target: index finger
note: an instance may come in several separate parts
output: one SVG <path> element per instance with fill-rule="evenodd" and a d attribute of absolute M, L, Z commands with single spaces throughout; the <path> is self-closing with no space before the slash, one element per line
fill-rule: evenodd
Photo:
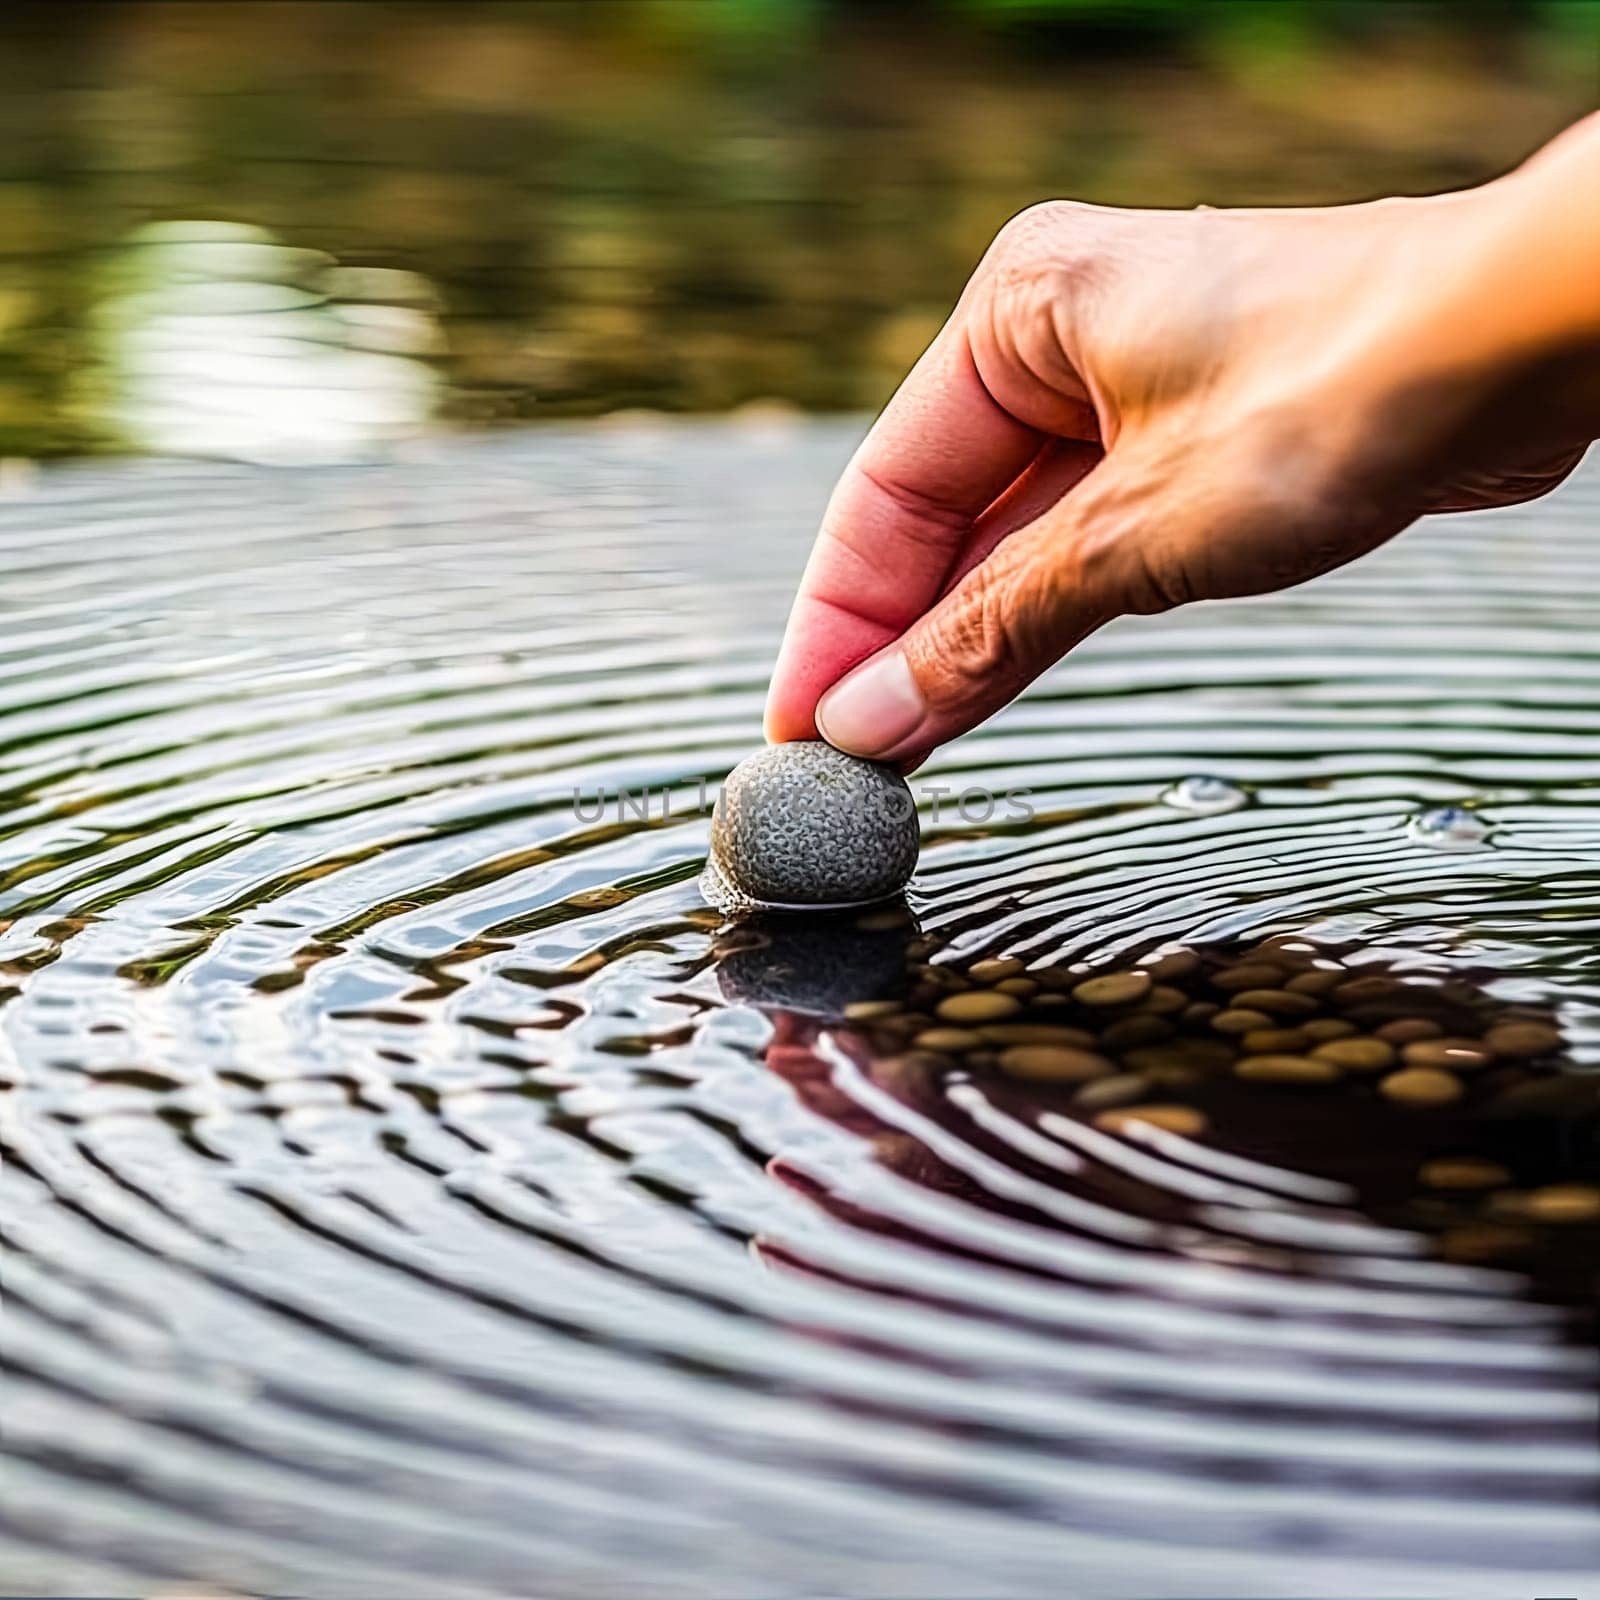
<path fill-rule="evenodd" d="M 936 602 L 978 518 L 1020 475 L 1040 450 L 1043 436 L 1005 411 L 991 396 L 978 373 L 959 310 L 913 368 L 855 453 L 833 492 L 791 611 L 768 696 L 765 731 L 772 742 L 818 738 L 814 715 L 819 697 L 848 671 L 900 635 Z"/>

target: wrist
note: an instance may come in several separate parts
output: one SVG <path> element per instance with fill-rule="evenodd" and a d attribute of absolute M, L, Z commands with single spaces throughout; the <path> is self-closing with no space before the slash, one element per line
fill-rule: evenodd
<path fill-rule="evenodd" d="M 1449 364 L 1498 394 L 1533 400 L 1542 425 L 1569 420 L 1592 431 L 1599 420 L 1573 380 L 1594 372 L 1600 353 L 1600 118 L 1590 118 L 1502 179 L 1434 201 L 1434 291 L 1418 317 L 1417 353 L 1430 355 L 1433 368 Z"/>
<path fill-rule="evenodd" d="M 1478 189 L 1390 203 L 1398 225 L 1379 276 L 1378 306 L 1351 370 L 1353 409 L 1365 419 L 1361 452 L 1391 481 L 1452 474 L 1472 462 L 1586 443 L 1600 431 L 1600 138 L 1600 120 L 1591 135 L 1540 155 L 1534 162 Z"/>

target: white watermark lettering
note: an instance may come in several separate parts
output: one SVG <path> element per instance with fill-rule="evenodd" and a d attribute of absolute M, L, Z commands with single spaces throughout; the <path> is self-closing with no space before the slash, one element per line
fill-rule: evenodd
<path fill-rule="evenodd" d="M 1005 790 L 1001 795 L 980 784 L 958 790 L 948 785 L 926 784 L 913 791 L 895 787 L 852 802 L 866 815 L 881 816 L 898 824 L 924 806 L 933 825 L 947 819 L 951 803 L 963 823 L 976 826 L 999 820 L 1006 823 L 1030 823 L 1036 814 L 1027 788 Z M 717 798 L 703 776 L 689 792 L 666 785 L 654 788 L 648 785 L 584 788 L 575 785 L 571 791 L 571 814 L 579 823 L 594 824 L 613 818 L 619 825 L 711 815 Z M 784 809 L 799 816 L 814 809 L 832 811 L 840 804 L 837 795 L 820 789 L 802 788 L 784 794 Z"/>

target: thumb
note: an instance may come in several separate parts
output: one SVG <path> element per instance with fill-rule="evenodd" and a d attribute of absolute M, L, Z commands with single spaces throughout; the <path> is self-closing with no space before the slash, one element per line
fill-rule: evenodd
<path fill-rule="evenodd" d="M 1134 539 L 1118 536 L 1138 519 L 1117 481 L 1123 476 L 1109 458 L 1081 485 L 1034 521 L 1009 536 L 896 641 L 852 670 L 819 698 L 816 727 L 829 742 L 850 753 L 914 767 L 937 745 L 964 733 L 1000 709 L 1090 633 L 1125 610 L 1154 608 L 1137 602 L 1119 570 Z"/>

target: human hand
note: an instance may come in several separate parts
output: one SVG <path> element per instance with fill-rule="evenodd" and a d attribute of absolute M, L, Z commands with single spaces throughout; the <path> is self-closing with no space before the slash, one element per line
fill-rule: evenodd
<path fill-rule="evenodd" d="M 1600 123 L 1591 118 L 1511 177 L 1462 194 L 1308 210 L 1141 212 L 1053 202 L 1026 211 L 1000 232 L 946 324 L 863 441 L 833 494 L 791 615 L 768 701 L 769 739 L 824 737 L 845 750 L 910 766 L 996 710 L 1111 617 L 1290 586 L 1364 554 L 1425 513 L 1512 503 L 1546 492 L 1575 465 L 1600 422 Z"/>

